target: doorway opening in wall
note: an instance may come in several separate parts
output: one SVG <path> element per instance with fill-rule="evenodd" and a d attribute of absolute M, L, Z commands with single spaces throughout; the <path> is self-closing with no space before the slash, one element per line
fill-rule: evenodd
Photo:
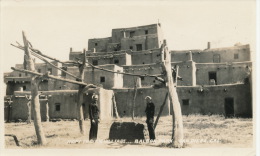
<path fill-rule="evenodd" d="M 209 84 L 212 84 L 217 85 L 217 73 L 214 71 L 208 73 L 209 77 Z"/>
<path fill-rule="evenodd" d="M 142 44 L 136 44 L 136 51 L 142 51 Z"/>
<path fill-rule="evenodd" d="M 26 86 L 23 86 L 23 90 L 26 90 Z"/>
<path fill-rule="evenodd" d="M 145 34 L 147 35 L 148 34 L 148 30 L 145 30 Z"/>
<path fill-rule="evenodd" d="M 224 109 L 225 107 L 225 116 L 228 117 L 233 117 L 234 115 L 234 98 L 230 97 L 226 98 L 225 99 L 225 104 Z"/>

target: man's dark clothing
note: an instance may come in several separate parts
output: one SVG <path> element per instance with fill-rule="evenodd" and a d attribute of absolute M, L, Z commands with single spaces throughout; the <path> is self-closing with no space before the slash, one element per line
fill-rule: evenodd
<path fill-rule="evenodd" d="M 89 114 L 90 118 L 91 126 L 89 134 L 89 140 L 96 140 L 97 138 L 98 127 L 99 111 L 98 107 L 96 103 L 91 103 L 89 107 Z M 94 120 L 96 122 L 91 122 Z"/>
<path fill-rule="evenodd" d="M 154 115 L 155 107 L 153 103 L 151 102 L 147 104 L 146 111 L 145 109 L 147 119 L 146 120 L 147 125 L 149 133 L 150 140 L 154 140 L 155 138 L 154 125 L 153 127 L 154 119 Z"/>

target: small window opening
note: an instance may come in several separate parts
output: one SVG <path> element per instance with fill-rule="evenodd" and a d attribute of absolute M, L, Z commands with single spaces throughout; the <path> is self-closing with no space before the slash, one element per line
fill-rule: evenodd
<path fill-rule="evenodd" d="M 26 90 L 26 86 L 23 86 L 23 90 Z"/>
<path fill-rule="evenodd" d="M 183 99 L 182 102 L 183 105 L 188 106 L 189 104 L 189 99 Z"/>
<path fill-rule="evenodd" d="M 136 44 L 136 50 L 138 51 L 142 51 L 142 44 Z"/>
<path fill-rule="evenodd" d="M 93 60 L 92 63 L 94 65 L 98 65 L 98 60 Z"/>
<path fill-rule="evenodd" d="M 148 30 L 145 30 L 145 34 L 148 34 Z"/>
<path fill-rule="evenodd" d="M 133 50 L 133 46 L 128 47 L 132 50 Z"/>
<path fill-rule="evenodd" d="M 59 103 L 56 103 L 55 106 L 55 111 L 60 111 L 61 108 Z"/>
<path fill-rule="evenodd" d="M 19 74 L 19 77 L 23 76 L 21 75 L 23 74 Z"/>
<path fill-rule="evenodd" d="M 131 31 L 130 34 L 130 38 L 132 38 L 133 37 L 135 32 L 133 31 Z"/>
<path fill-rule="evenodd" d="M 51 75 L 52 73 L 52 68 L 48 68 L 48 73 L 49 71 Z"/>
<path fill-rule="evenodd" d="M 117 60 L 116 58 L 114 61 L 114 64 L 118 64 L 119 62 L 118 58 Z"/>
<path fill-rule="evenodd" d="M 105 82 L 105 77 L 101 76 L 103 77 L 100 77 L 100 82 Z"/>
<path fill-rule="evenodd" d="M 234 59 L 238 59 L 239 58 L 239 54 L 234 54 Z"/>
<path fill-rule="evenodd" d="M 98 43 L 95 43 L 95 46 L 98 46 Z"/>

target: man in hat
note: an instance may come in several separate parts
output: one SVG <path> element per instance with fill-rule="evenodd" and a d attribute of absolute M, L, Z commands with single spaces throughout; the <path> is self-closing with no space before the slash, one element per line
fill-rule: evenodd
<path fill-rule="evenodd" d="M 147 125 L 149 133 L 149 136 L 150 140 L 154 140 L 155 139 L 154 124 L 153 126 L 154 122 L 154 116 L 155 106 L 153 102 L 152 103 L 152 98 L 149 96 L 148 96 L 145 98 L 147 105 L 145 110 L 147 119 L 146 120 Z"/>
<path fill-rule="evenodd" d="M 89 107 L 89 114 L 90 118 L 91 126 L 89 134 L 89 140 L 94 140 L 94 142 L 97 138 L 98 127 L 99 119 L 99 109 L 97 105 L 98 95 L 95 95 L 95 93 L 92 97 L 92 101 Z"/>

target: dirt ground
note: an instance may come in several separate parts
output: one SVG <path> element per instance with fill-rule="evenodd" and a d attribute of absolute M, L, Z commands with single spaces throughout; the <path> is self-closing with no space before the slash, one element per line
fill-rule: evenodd
<path fill-rule="evenodd" d="M 5 134 L 12 134 L 16 135 L 21 146 L 17 147 L 12 137 L 5 137 L 5 147 L 9 149 L 14 148 L 76 148 L 74 149 L 83 148 L 81 149 L 95 148 L 116 149 L 121 148 L 137 148 L 141 147 L 144 148 L 148 147 L 161 148 L 169 148 L 171 147 L 169 143 L 172 133 L 172 119 L 170 115 L 165 117 L 161 117 L 155 131 L 157 140 L 154 142 L 143 142 L 129 143 L 111 142 L 107 141 L 111 124 L 115 121 L 131 121 L 131 118 L 126 118 L 115 120 L 106 120 L 99 122 L 98 141 L 94 143 L 88 141 L 90 124 L 89 120 L 85 121 L 86 132 L 85 136 L 80 135 L 79 130 L 78 121 L 43 122 L 42 125 L 43 125 L 47 141 L 48 142 L 46 146 L 38 146 L 33 123 L 32 124 L 22 123 L 5 123 Z M 222 116 L 216 115 L 207 116 L 199 115 L 190 115 L 188 116 L 183 116 L 184 130 L 184 138 L 185 148 L 199 148 L 232 147 L 245 148 L 253 146 L 253 123 L 252 118 L 232 118 L 226 119 Z M 145 117 L 141 118 L 136 118 L 134 122 L 145 124 Z"/>

